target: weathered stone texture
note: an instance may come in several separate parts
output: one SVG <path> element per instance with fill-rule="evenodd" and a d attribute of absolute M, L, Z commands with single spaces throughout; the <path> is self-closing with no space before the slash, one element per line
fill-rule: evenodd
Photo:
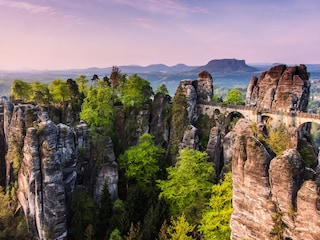
<path fill-rule="evenodd" d="M 198 129 L 195 127 L 191 125 L 188 125 L 184 133 L 183 139 L 180 145 L 180 149 L 188 148 L 192 149 L 199 150 L 199 142 Z"/>
<path fill-rule="evenodd" d="M 318 239 L 320 222 L 319 199 L 318 191 L 319 187 L 314 179 L 316 173 L 311 169 L 306 169 L 304 163 L 299 153 L 296 149 L 288 149 L 279 156 L 276 157 L 269 147 L 265 145 L 255 137 L 251 131 L 252 127 L 248 120 L 240 119 L 233 131 L 227 134 L 226 139 L 234 139 L 232 154 L 233 192 L 233 206 L 234 210 L 231 217 L 232 239 L 236 240 L 245 239 L 257 240 L 262 239 L 273 239 L 271 232 L 275 231 L 275 226 L 274 217 L 276 213 L 280 216 L 281 220 L 284 224 L 282 227 L 283 233 L 283 239 L 287 238 L 292 240 L 307 239 Z"/>
<path fill-rule="evenodd" d="M 208 142 L 206 151 L 209 157 L 209 161 L 214 163 L 214 165 L 216 177 L 218 177 L 221 171 L 221 169 L 223 165 L 222 156 L 221 158 L 222 148 L 222 144 L 221 137 L 222 139 L 220 128 L 216 127 L 213 127 L 210 132 L 209 140 Z"/>
<path fill-rule="evenodd" d="M 169 142 L 170 135 L 169 112 L 171 101 L 171 96 L 160 93 L 156 93 L 152 106 L 151 110 L 151 114 L 150 133 L 155 139 L 155 143 L 160 146 L 164 147 L 168 146 Z"/>
<path fill-rule="evenodd" d="M 273 67 L 269 70 L 261 74 L 259 78 L 252 77 L 247 89 L 246 101 L 246 105 L 253 106 L 257 106 L 258 108 L 279 110 L 280 111 L 290 111 L 294 110 L 303 111 L 307 110 L 308 101 L 310 89 L 310 85 L 308 73 L 305 65 L 288 67 L 285 65 L 279 65 Z"/>
<path fill-rule="evenodd" d="M 187 107 L 189 124 L 193 124 L 197 121 L 198 117 L 197 112 L 197 103 L 202 102 L 211 102 L 213 95 L 213 84 L 212 77 L 208 72 L 204 71 L 203 71 L 199 73 L 198 78 L 197 80 L 181 80 L 180 82 L 180 86 L 183 90 L 187 100 L 188 108 Z"/>
<path fill-rule="evenodd" d="M 110 137 L 106 143 L 105 151 L 107 152 L 107 153 L 104 159 L 104 162 L 99 168 L 97 176 L 95 183 L 94 192 L 94 196 L 96 200 L 97 203 L 100 203 L 103 188 L 105 184 L 107 184 L 111 196 L 111 200 L 114 201 L 118 198 L 118 164 L 117 164 L 115 155 L 113 149 L 113 144 L 111 139 Z"/>
<path fill-rule="evenodd" d="M 213 83 L 211 73 L 210 75 L 207 71 L 203 71 L 198 74 L 198 78 L 195 82 L 197 97 L 198 101 L 205 102 L 210 102 L 212 101 L 213 93 Z"/>
<path fill-rule="evenodd" d="M 272 228 L 272 222 L 273 204 L 271 200 L 271 191 L 268 178 L 268 167 L 273 156 L 273 153 L 268 151 L 265 147 L 259 140 L 252 136 L 251 129 L 251 125 L 250 121 L 244 119 L 240 119 L 234 130 L 237 134 L 233 149 L 232 161 L 233 183 L 233 211 L 230 223 L 232 228 L 231 239 L 266 239 Z"/>

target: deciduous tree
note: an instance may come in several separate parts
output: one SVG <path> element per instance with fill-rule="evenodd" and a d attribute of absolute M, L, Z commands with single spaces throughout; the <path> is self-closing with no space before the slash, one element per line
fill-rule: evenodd
<path fill-rule="evenodd" d="M 152 94 L 152 89 L 149 82 L 146 80 L 140 77 L 137 74 L 131 75 L 128 80 L 127 80 L 124 86 L 121 99 L 122 103 L 125 108 L 131 108 L 129 107 L 139 108 L 144 104 L 148 103 Z"/>
<path fill-rule="evenodd" d="M 230 227 L 230 219 L 232 211 L 232 173 L 228 172 L 225 176 L 223 181 L 218 184 L 212 186 L 212 193 L 209 204 L 208 208 L 204 212 L 202 217 L 201 224 L 199 227 L 200 230 L 205 239 L 220 240 L 225 240 L 230 239 L 231 230 Z"/>
<path fill-rule="evenodd" d="M 150 134 L 143 134 L 139 139 L 139 144 L 128 149 L 119 159 L 121 167 L 125 169 L 126 175 L 129 179 L 131 178 L 136 180 L 139 185 L 143 188 L 146 188 L 154 185 L 156 178 L 158 172 L 160 171 L 159 162 L 163 157 L 164 151 L 162 148 L 156 147 Z"/>
<path fill-rule="evenodd" d="M 244 104 L 242 94 L 243 94 L 240 90 L 234 88 L 230 90 L 229 90 L 226 96 L 225 103 L 230 104 L 242 105 Z"/>
<path fill-rule="evenodd" d="M 213 172 L 214 171 L 212 163 L 208 162 L 208 157 L 206 153 L 190 149 L 183 149 L 180 153 L 179 159 L 175 165 L 175 166 L 167 168 L 168 176 L 167 180 L 158 180 L 158 185 L 161 190 L 160 196 L 167 200 L 170 206 L 171 214 L 174 216 L 180 216 L 183 212 L 190 223 L 198 223 L 201 217 L 201 213 L 209 199 L 210 195 L 210 191 L 212 186 Z"/>

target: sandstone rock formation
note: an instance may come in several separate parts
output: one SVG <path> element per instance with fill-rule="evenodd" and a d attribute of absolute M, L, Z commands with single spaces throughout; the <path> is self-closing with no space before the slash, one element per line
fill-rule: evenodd
<path fill-rule="evenodd" d="M 215 173 L 216 177 L 218 177 L 221 171 L 222 166 L 223 168 L 222 153 L 222 144 L 221 137 L 222 139 L 220 128 L 216 127 L 213 127 L 210 132 L 209 140 L 208 142 L 206 151 L 209 157 L 209 161 L 210 161 L 214 163 Z"/>
<path fill-rule="evenodd" d="M 262 73 L 259 78 L 253 76 L 247 88 L 246 105 L 251 106 L 257 106 L 258 108 L 279 110 L 288 112 L 293 110 L 300 111 L 306 111 L 307 109 L 310 87 L 309 76 L 305 65 L 295 66 L 289 67 L 285 65 L 279 65 L 273 67 L 267 71 Z"/>
<path fill-rule="evenodd" d="M 195 127 L 191 125 L 188 125 L 184 133 L 183 139 L 180 145 L 180 149 L 188 148 L 192 149 L 199 150 L 199 142 L 198 129 Z"/>
<path fill-rule="evenodd" d="M 157 144 L 163 147 L 167 147 L 169 143 L 170 133 L 169 114 L 171 113 L 169 112 L 171 101 L 171 96 L 160 93 L 157 93 L 154 98 L 154 99 L 151 110 L 150 134 L 153 135 Z M 161 129 L 161 131 L 158 130 Z"/>
<path fill-rule="evenodd" d="M 184 80 L 180 81 L 180 86 L 183 90 L 187 100 L 188 108 L 187 107 L 189 124 L 194 124 L 198 118 L 197 113 L 197 103 L 200 102 L 211 102 L 211 100 L 213 96 L 213 84 L 212 77 L 208 72 L 204 71 L 203 71 L 198 74 L 198 79 L 196 80 Z"/>
<path fill-rule="evenodd" d="M 91 139 L 88 126 L 83 122 L 73 128 L 61 123 L 55 124 L 44 110 L 31 104 L 24 104 L 14 105 L 8 102 L 3 104 L 3 112 L 0 123 L 1 123 L 0 139 L 3 139 L 1 151 L 1 161 L 6 161 L 6 182 L 8 186 L 16 181 L 18 185 L 17 196 L 19 203 L 26 217 L 27 225 L 32 236 L 41 239 L 67 239 L 68 231 L 69 207 L 66 199 L 72 200 L 73 194 L 78 184 L 91 189 L 95 188 L 97 203 L 101 194 L 101 186 L 107 183 L 114 201 L 118 195 L 117 183 L 118 179 L 118 168 L 113 150 L 113 145 L 110 138 L 101 154 L 105 161 L 97 171 L 97 176 L 94 181 L 85 181 L 86 177 L 92 178 L 94 171 L 90 165 Z"/>
<path fill-rule="evenodd" d="M 288 149 L 279 156 L 275 157 L 274 153 L 253 135 L 251 123 L 247 120 L 241 118 L 236 125 L 235 129 L 226 136 L 234 141 L 232 152 L 233 192 L 233 206 L 234 210 L 231 217 L 232 239 L 238 240 L 243 239 L 273 239 L 273 236 L 280 236 L 284 239 L 290 239 L 294 240 L 305 239 L 318 239 L 319 228 L 320 224 L 318 186 L 315 181 L 315 174 L 305 168 L 304 162 L 296 149 Z"/>

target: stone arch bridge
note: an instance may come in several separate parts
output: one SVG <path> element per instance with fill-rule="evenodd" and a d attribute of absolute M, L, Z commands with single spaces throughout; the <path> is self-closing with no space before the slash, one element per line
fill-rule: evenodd
<path fill-rule="evenodd" d="M 286 127 L 293 127 L 297 128 L 304 124 L 309 122 L 316 123 L 320 125 L 320 114 L 313 114 L 302 112 L 293 111 L 291 112 L 285 112 L 267 109 L 260 109 L 256 107 L 250 106 L 234 105 L 230 105 L 214 103 L 198 103 L 198 112 L 203 115 L 205 114 L 209 116 L 213 116 L 215 114 L 223 114 L 227 117 L 231 115 L 240 113 L 243 117 L 252 121 L 258 123 L 269 121 L 273 124 L 277 124 L 280 123 L 285 124 Z"/>

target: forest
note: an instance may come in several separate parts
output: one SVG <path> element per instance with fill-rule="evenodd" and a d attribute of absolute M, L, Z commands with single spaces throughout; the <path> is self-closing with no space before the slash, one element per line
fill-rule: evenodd
<path fill-rule="evenodd" d="M 92 140 L 90 159 L 92 166 L 97 167 L 105 162 L 102 152 L 107 138 L 111 137 L 119 169 L 119 197 L 113 200 L 106 182 L 99 202 L 94 199 L 92 189 L 78 185 L 68 203 L 70 211 L 68 222 L 68 239 L 108 239 L 112 240 L 125 239 L 156 239 L 160 240 L 171 239 L 181 240 L 186 239 L 230 239 L 230 218 L 232 211 L 232 175 L 230 169 L 217 177 L 214 163 L 209 161 L 205 146 L 212 124 L 204 119 L 198 120 L 198 125 L 202 127 L 199 150 L 179 147 L 188 124 L 186 98 L 179 87 L 172 100 L 164 83 L 153 90 L 149 81 L 136 74 L 128 76 L 117 67 L 113 67 L 111 74 L 102 78 L 94 74 L 90 80 L 84 75 L 68 80 L 57 79 L 47 84 L 36 81 L 30 82 L 15 80 L 11 86 L 10 101 L 17 103 L 30 103 L 47 108 L 54 107 L 64 112 L 66 104 L 74 113 L 74 121 L 69 125 L 74 126 L 82 120 L 89 126 Z M 117 128 L 120 115 L 129 121 L 132 114 L 144 110 L 152 110 L 154 100 L 158 95 L 170 97 L 170 102 L 166 106 L 165 120 L 172 128 L 170 143 L 164 144 L 149 132 L 141 133 L 137 140 L 128 141 L 125 145 L 121 143 Z M 2 176 L 0 194 L 0 239 L 28 239 L 32 238 L 16 197 L 17 181 L 6 187 Z M 286 130 L 281 128 L 269 131 L 269 136 L 258 136 L 271 146 L 278 155 L 286 148 L 278 143 L 288 137 Z M 243 91 L 233 88 L 222 97 L 214 95 L 212 101 L 230 104 L 243 104 Z M 18 173 L 21 162 L 21 154 L 10 152 L 6 154 Z M 138 128 L 133 120 L 126 129 L 129 139 L 132 131 Z M 56 116 L 53 121 L 58 123 L 62 120 Z M 231 126 L 239 119 L 235 118 Z M 48 240 L 51 232 L 48 230 Z"/>
<path fill-rule="evenodd" d="M 135 74 L 129 76 L 122 73 L 119 68 L 113 67 L 111 75 L 101 79 L 95 74 L 89 81 L 83 74 L 77 78 L 65 80 L 57 79 L 47 84 L 38 81 L 30 82 L 15 80 L 11 86 L 10 101 L 40 105 L 48 108 L 53 105 L 58 108 L 68 103 L 77 115 L 73 124 L 79 123 L 80 119 L 86 122 L 90 127 L 90 133 L 92 140 L 91 161 L 96 165 L 103 163 L 104 159 L 98 154 L 104 146 L 105 137 L 110 137 L 114 141 L 116 157 L 119 167 L 119 198 L 115 200 L 111 199 L 107 183 L 105 184 L 100 202 L 95 201 L 90 189 L 77 188 L 70 202 L 71 216 L 69 220 L 69 239 L 228 239 L 230 235 L 229 219 L 232 211 L 231 201 L 232 195 L 232 181 L 230 172 L 217 181 L 212 161 L 208 163 L 208 157 L 205 151 L 186 149 L 178 151 L 178 144 L 182 137 L 183 131 L 187 124 L 186 119 L 186 101 L 183 95 L 177 93 L 168 107 L 166 121 L 171 122 L 177 126 L 172 146 L 168 147 L 162 146 L 155 142 L 155 137 L 148 133 L 141 134 L 137 143 L 131 146 L 122 146 L 117 143 L 117 133 L 114 128 L 120 110 L 125 116 L 143 109 L 150 109 L 154 95 L 168 95 L 168 90 L 164 84 L 157 87 L 154 92 L 148 81 Z M 1 218 L 0 223 L 1 233 L 0 238 L 24 239 L 29 238 L 26 223 L 20 211 L 16 212 L 18 204 L 15 194 L 17 186 L 12 185 L 1 188 Z M 22 157 L 8 153 L 12 159 L 13 165 L 18 172 Z M 232 91 L 228 101 L 242 101 L 241 93 L 235 96 Z M 59 122 L 58 118 L 52 120 Z M 133 122 L 130 127 L 135 127 Z"/>

